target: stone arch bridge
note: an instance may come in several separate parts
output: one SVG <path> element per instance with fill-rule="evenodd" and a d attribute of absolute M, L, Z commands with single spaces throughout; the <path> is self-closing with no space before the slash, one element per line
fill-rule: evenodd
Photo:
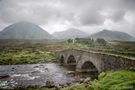
<path fill-rule="evenodd" d="M 90 51 L 85 50 L 73 49 L 65 49 L 67 50 L 57 51 L 56 54 L 59 59 L 61 64 L 64 65 L 75 65 L 76 69 L 76 71 L 81 72 L 95 71 L 99 72 L 106 71 L 110 70 L 123 69 L 135 68 L 135 59 L 133 58 L 129 58 L 117 55 L 112 54 L 102 53 Z"/>

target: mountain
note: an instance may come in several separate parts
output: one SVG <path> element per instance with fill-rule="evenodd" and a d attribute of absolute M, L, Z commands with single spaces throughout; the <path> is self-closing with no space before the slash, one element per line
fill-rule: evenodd
<path fill-rule="evenodd" d="M 116 31 L 105 30 L 101 31 L 92 35 L 91 36 L 91 37 L 96 39 L 97 38 L 104 38 L 106 40 L 114 40 L 127 41 L 135 41 L 135 38 L 130 35 L 126 33 L 117 31 Z"/>
<path fill-rule="evenodd" d="M 40 39 L 53 39 L 53 36 L 52 36 L 47 32 L 41 28 L 37 25 L 30 22 L 20 22 L 13 24 L 7 27 L 3 30 L 0 32 L 0 39 L 37 39 L 35 40 Z"/>
<path fill-rule="evenodd" d="M 54 34 L 52 35 L 58 39 L 73 39 L 78 37 L 79 38 L 86 37 L 90 36 L 88 34 L 84 32 L 77 29 L 71 28 L 64 31 L 52 33 Z"/>

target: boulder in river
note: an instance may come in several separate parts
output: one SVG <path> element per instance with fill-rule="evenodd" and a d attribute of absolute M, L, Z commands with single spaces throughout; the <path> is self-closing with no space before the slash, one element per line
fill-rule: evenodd
<path fill-rule="evenodd" d="M 69 86 L 73 83 L 71 82 L 68 82 L 66 83 L 68 87 Z"/>
<path fill-rule="evenodd" d="M 36 70 L 34 71 L 30 72 L 32 73 L 40 73 L 40 71 Z"/>
<path fill-rule="evenodd" d="M 84 83 L 89 83 L 91 80 L 90 76 L 89 78 L 88 76 L 84 81 Z"/>
<path fill-rule="evenodd" d="M 46 80 L 46 87 L 51 88 L 55 87 L 55 85 L 53 81 L 48 80 L 47 82 Z"/>
<path fill-rule="evenodd" d="M 47 71 L 49 71 L 49 69 L 47 68 L 44 69 Z"/>
<path fill-rule="evenodd" d="M 0 75 L 0 79 L 9 78 L 11 76 L 6 74 L 4 75 Z"/>
<path fill-rule="evenodd" d="M 32 68 L 39 68 L 39 66 L 35 66 Z"/>
<path fill-rule="evenodd" d="M 79 83 L 83 83 L 84 81 L 85 80 L 81 78 L 79 82 Z"/>
<path fill-rule="evenodd" d="M 72 77 L 76 76 L 75 75 L 75 72 L 73 71 L 70 71 L 66 72 L 66 75 Z"/>

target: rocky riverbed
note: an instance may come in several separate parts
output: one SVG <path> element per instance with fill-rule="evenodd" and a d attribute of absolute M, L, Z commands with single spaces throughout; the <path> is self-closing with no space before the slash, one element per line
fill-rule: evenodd
<path fill-rule="evenodd" d="M 66 67 L 62 66 L 57 63 L 46 63 L 42 64 L 34 64 L 16 65 L 0 65 L 0 88 L 14 88 L 19 87 L 38 86 L 40 87 L 45 86 L 50 88 L 53 87 L 64 87 L 71 84 L 80 83 L 86 83 L 91 80 L 91 79 L 96 77 L 98 75 L 93 75 L 93 73 L 77 73 L 75 72 L 73 67 Z"/>

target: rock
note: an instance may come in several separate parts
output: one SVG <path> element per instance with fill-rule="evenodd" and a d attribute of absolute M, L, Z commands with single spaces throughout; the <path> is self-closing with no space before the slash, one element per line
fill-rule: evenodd
<path fill-rule="evenodd" d="M 44 67 L 44 65 L 42 64 L 40 64 L 40 67 Z"/>
<path fill-rule="evenodd" d="M 62 88 L 64 87 L 64 84 L 59 84 L 59 87 Z"/>
<path fill-rule="evenodd" d="M 66 86 L 69 86 L 73 83 L 70 82 L 65 83 L 68 85 Z"/>
<path fill-rule="evenodd" d="M 81 78 L 79 82 L 79 83 L 83 83 L 84 81 L 85 80 Z"/>
<path fill-rule="evenodd" d="M 135 71 L 135 68 L 131 67 L 130 68 L 131 71 Z"/>
<path fill-rule="evenodd" d="M 53 81 L 48 80 L 47 82 L 46 80 L 46 87 L 51 88 L 55 87 L 55 85 Z"/>
<path fill-rule="evenodd" d="M 40 71 L 36 70 L 38 71 L 33 71 L 30 73 L 40 73 Z"/>
<path fill-rule="evenodd" d="M 32 68 L 39 68 L 39 66 L 35 66 Z"/>
<path fill-rule="evenodd" d="M 14 68 L 16 67 L 12 67 L 12 70 L 16 69 Z"/>
<path fill-rule="evenodd" d="M 47 71 L 50 69 L 46 68 L 44 69 Z"/>
<path fill-rule="evenodd" d="M 73 71 L 69 71 L 65 74 L 68 76 L 73 77 L 75 76 L 75 72 Z"/>
<path fill-rule="evenodd" d="M 91 79 L 90 77 L 89 77 L 85 79 L 84 82 L 85 83 L 89 83 Z"/>
<path fill-rule="evenodd" d="M 75 78 L 74 83 L 79 82 L 80 82 L 80 77 L 75 77 L 74 80 Z"/>
<path fill-rule="evenodd" d="M 11 76 L 9 75 L 0 75 L 0 79 L 9 78 Z"/>

